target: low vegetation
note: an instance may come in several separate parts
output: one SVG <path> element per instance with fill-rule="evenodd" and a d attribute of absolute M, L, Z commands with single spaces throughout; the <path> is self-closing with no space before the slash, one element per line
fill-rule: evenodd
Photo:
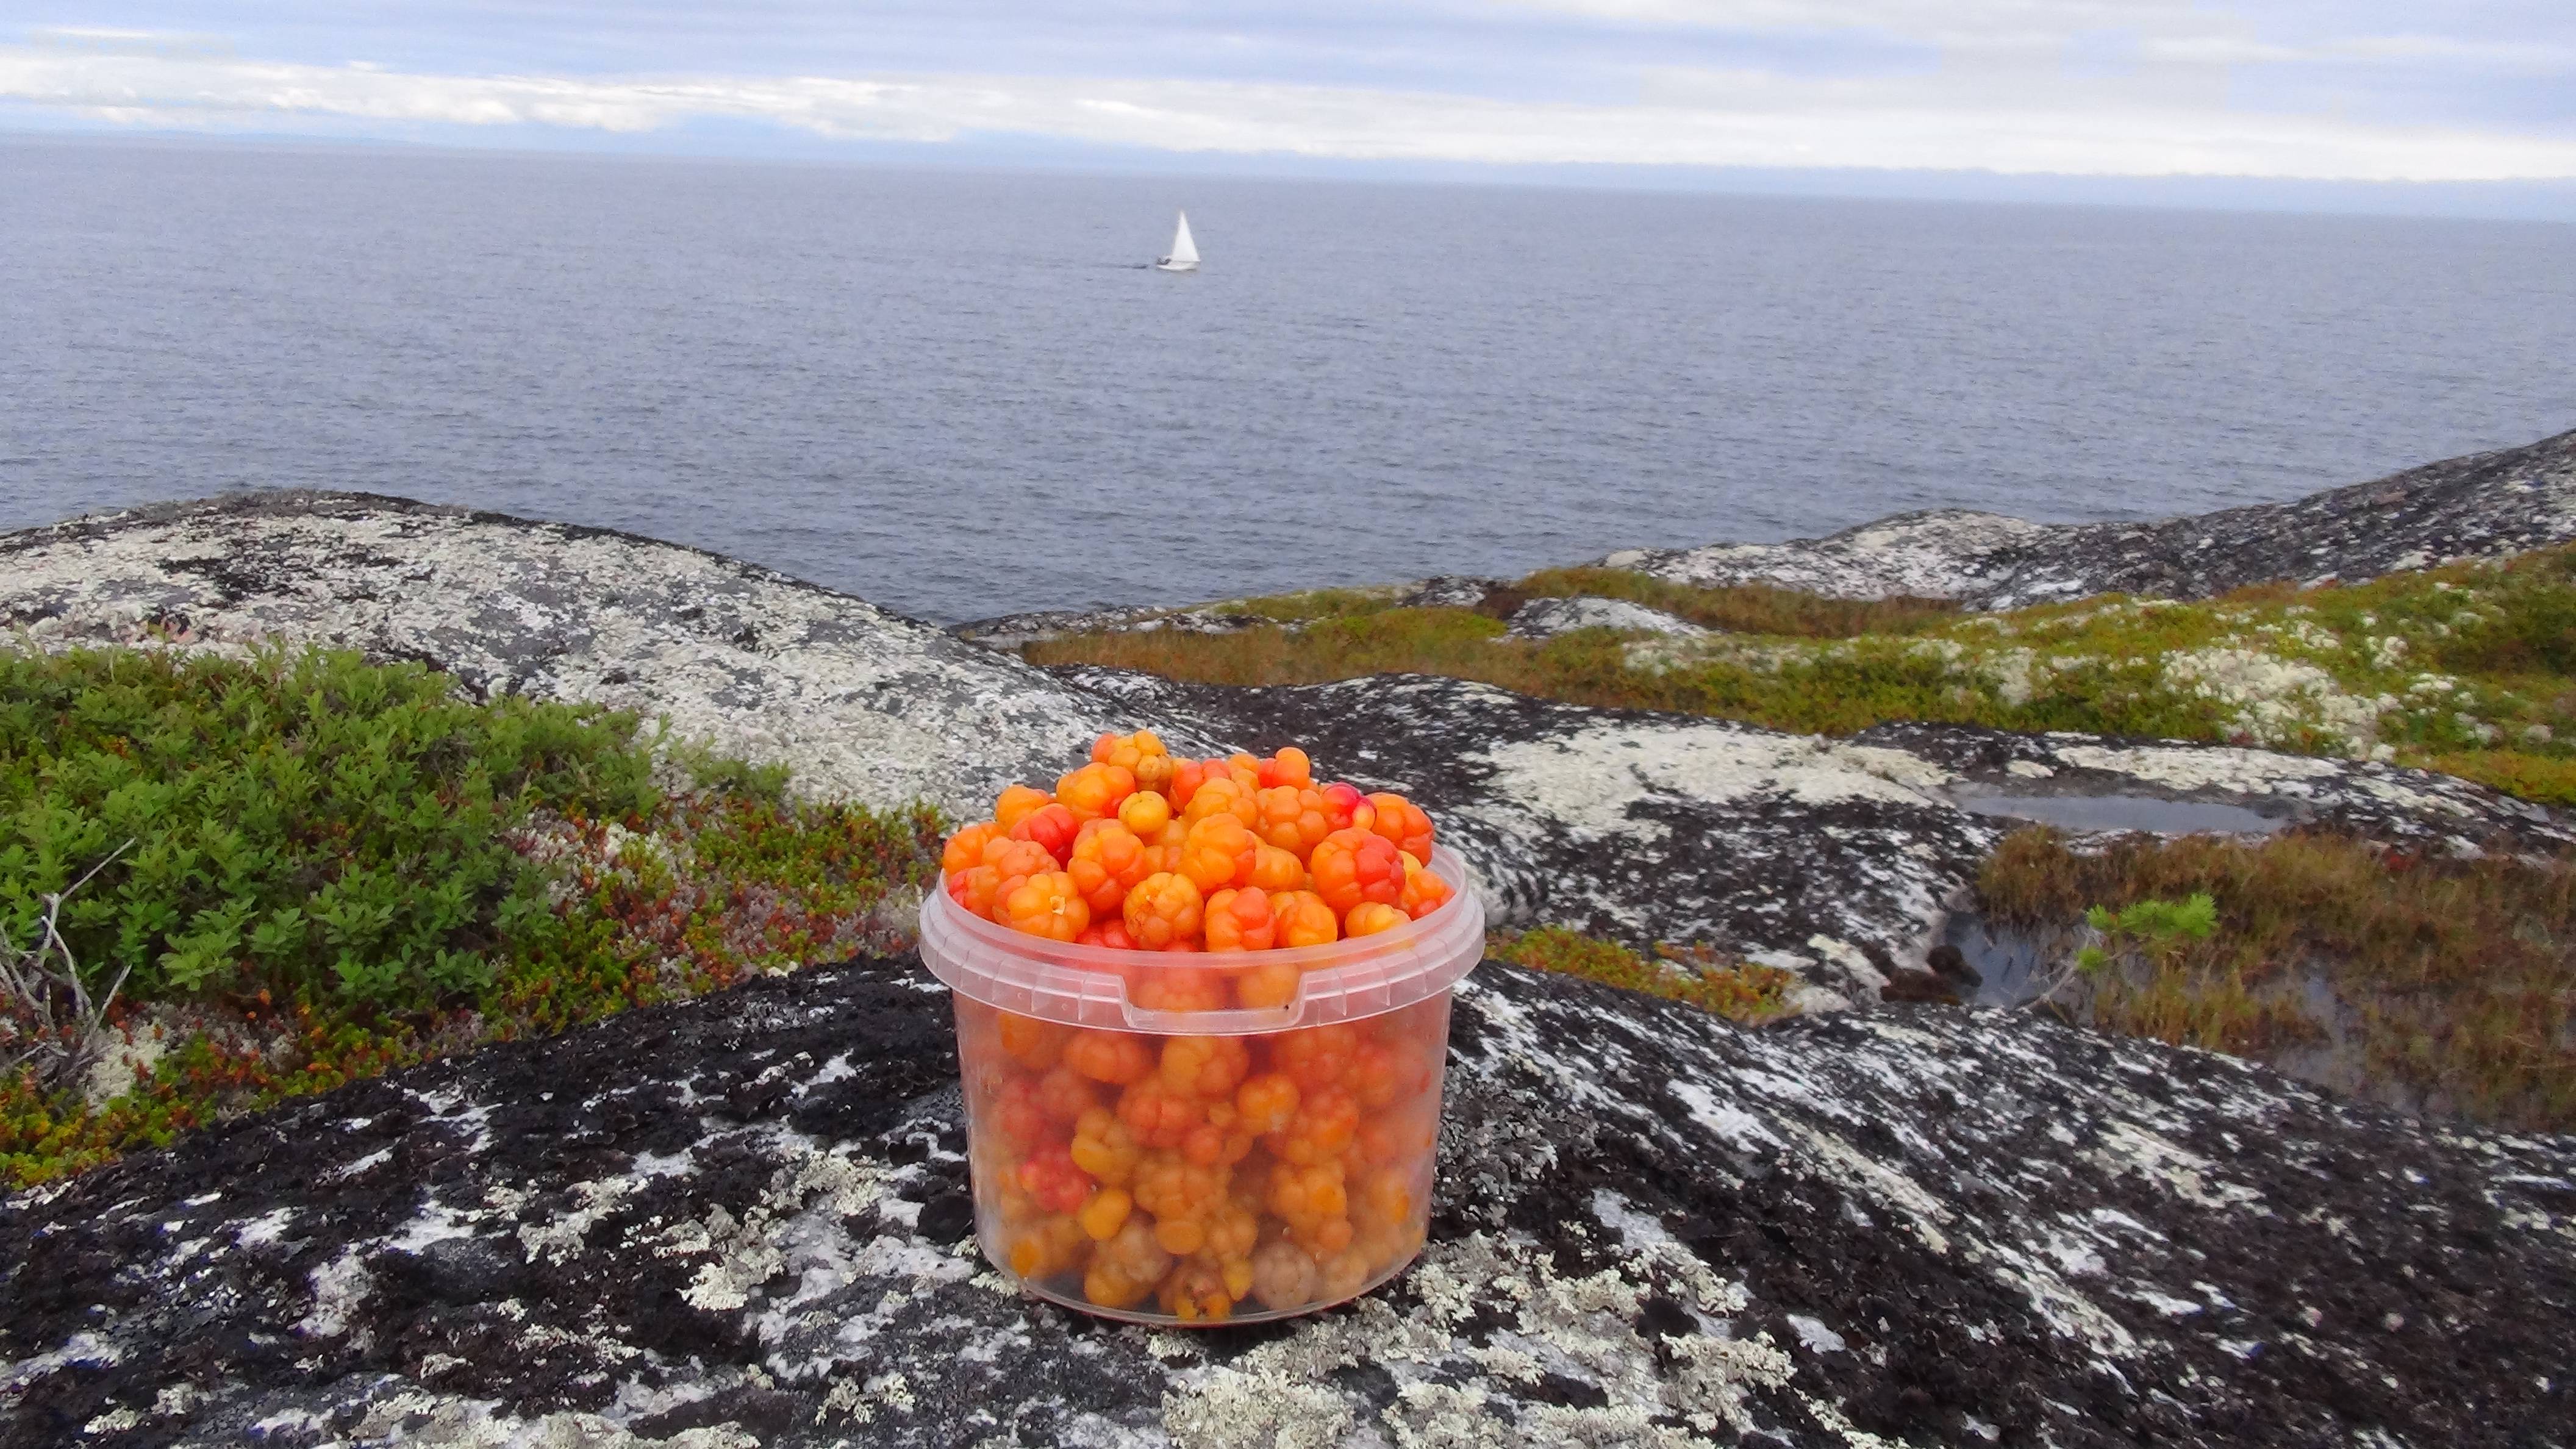
<path fill-rule="evenodd" d="M 2527 799 L 2576 806 L 2576 548 L 2553 548 L 2500 564 L 2459 564 L 2346 587 L 2265 586 L 2194 604 L 2115 597 L 1974 616 L 1922 599 L 1851 603 L 1758 588 L 1695 589 L 1613 569 L 1555 570 L 1526 579 L 1499 602 L 1552 593 L 1626 598 L 1726 632 L 1693 641 L 1582 630 L 1535 642 L 1508 637 L 1495 601 L 1484 610 L 1401 607 L 1365 590 L 1251 601 L 1236 607 L 1282 621 L 1220 635 L 1163 630 L 1071 636 L 1027 645 L 1033 663 L 1110 665 L 1199 682 L 1246 685 L 1308 683 L 1386 672 L 1442 673 L 1574 703 L 1697 713 L 1806 732 L 1848 733 L 1889 721 L 1923 720 L 2253 744 L 2294 751 L 2389 760 L 2476 779 Z"/>
<path fill-rule="evenodd" d="M 1665 999 L 1684 1002 L 1740 1022 L 1759 1024 L 1789 1014 L 1787 994 L 1796 981 L 1793 972 L 1722 956 L 1706 947 L 1660 947 L 1652 958 L 1616 941 L 1593 937 L 1562 926 L 1546 926 L 1523 932 L 1499 932 L 1488 935 L 1487 956 L 1536 969 L 1557 972 Z"/>
<path fill-rule="evenodd" d="M 929 880 L 942 823 L 927 809 L 891 815 L 790 799 L 783 774 L 672 745 L 627 714 L 513 698 L 468 704 L 435 672 L 315 650 L 235 660 L 138 649 L 41 654 L 0 650 L 0 924 L 23 975 L 57 988 L 0 1003 L 0 1181 L 39 1182 L 195 1124 L 478 1042 L 557 1030 L 616 1011 L 887 943 L 873 915 L 892 893 Z"/>
<path fill-rule="evenodd" d="M 2278 1062 L 2292 1052 L 2345 1053 L 2354 1078 L 2399 1084 L 2427 1106 L 2515 1126 L 2563 1131 L 2576 1127 L 2576 859 L 2537 862 L 2500 851 L 2472 859 L 2424 856 L 2326 833 L 2294 832 L 2265 839 L 2128 837 L 2080 851 L 2055 832 L 2036 828 L 2009 836 L 1981 871 L 1978 906 L 1998 923 L 2049 932 L 2086 920 L 2095 939 L 2079 957 L 2091 1019 L 2111 1029 Z"/>

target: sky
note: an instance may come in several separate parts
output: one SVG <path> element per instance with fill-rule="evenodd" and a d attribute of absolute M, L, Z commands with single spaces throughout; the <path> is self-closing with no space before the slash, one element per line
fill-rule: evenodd
<path fill-rule="evenodd" d="M 2523 188 L 2576 198 L 2575 0 L 1576 0 L 1261 0 L 1225 7 L 1152 0 L 899 0 L 870 4 L 743 0 L 721 6 L 649 0 L 268 0 L 8 0 L 0 24 L 0 127 L 23 131 L 194 132 L 499 146 L 886 158 L 1117 158 L 1149 164 L 1458 168 L 1603 176 L 1735 175 L 2184 180 L 2237 187 L 2422 184 L 2431 193 Z"/>

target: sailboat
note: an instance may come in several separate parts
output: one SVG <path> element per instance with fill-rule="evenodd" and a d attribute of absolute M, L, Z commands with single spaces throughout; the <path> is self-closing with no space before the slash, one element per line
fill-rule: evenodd
<path fill-rule="evenodd" d="M 1185 212 L 1180 212 L 1174 238 L 1169 254 L 1158 259 L 1155 264 L 1157 269 L 1174 272 L 1191 272 L 1197 269 L 1199 260 Z"/>

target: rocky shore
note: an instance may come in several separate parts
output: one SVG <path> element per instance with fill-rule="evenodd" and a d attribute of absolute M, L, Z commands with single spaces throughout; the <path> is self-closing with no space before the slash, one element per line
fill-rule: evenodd
<path fill-rule="evenodd" d="M 2006 1014 L 1876 1005 L 1889 974 L 1921 966 L 2019 802 L 2227 807 L 2248 822 L 2312 821 L 2439 852 L 2576 848 L 2576 820 L 2461 780 L 2387 765 L 2222 746 L 1904 724 L 1833 741 L 1693 717 L 1588 709 L 1422 675 L 1231 690 L 1095 668 L 1044 671 L 926 624 L 736 561 L 633 537 L 362 495 L 283 493 L 136 510 L 0 537 L 0 626 L 36 648 L 119 642 L 233 651 L 315 641 L 435 665 L 475 690 L 605 702 L 796 775 L 798 789 L 885 806 L 926 798 L 970 818 L 1004 782 L 1052 769 L 1102 730 L 1152 726 L 1186 750 L 1305 743 L 1336 774 L 1411 791 L 1437 813 L 1499 920 L 1713 944 L 1798 973 L 1804 1018 L 1758 1031 L 1662 1003 L 1487 962 L 1458 1002 L 1438 1217 L 1424 1261 L 1391 1292 L 1294 1326 L 1182 1337 L 1108 1328 L 1011 1295 L 972 1254 L 946 1001 L 910 958 L 864 960 L 411 1069 L 233 1123 L 0 1204 L 0 1444 L 1360 1444 L 2513 1444 L 2553 1442 L 2576 1417 L 2563 1343 L 2576 1315 L 2576 1142 L 2457 1128 L 2337 1103 L 2257 1067 Z M 1948 593 L 1978 606 L 2109 586 L 2191 591 L 2492 552 L 2576 536 L 2576 434 L 2278 508 L 2081 535 L 1904 519 L 1763 556 L 1701 549 L 1633 560 L 1669 576 Z M 1415 595 L 1482 604 L 1485 581 L 1440 580 Z"/>
<path fill-rule="evenodd" d="M 948 1006 L 915 962 L 857 962 L 407 1071 L 220 1128 L 0 1205 L 0 1445 L 691 1445 L 1166 1445 L 1181 1449 L 1348 1445 L 2512 1445 L 2551 1442 L 2576 1416 L 2564 1336 L 2576 1313 L 2576 1143 L 2424 1128 L 2382 1112 L 2346 1109 L 2258 1069 L 2011 1016 L 1908 1009 L 1750 1030 L 1683 1008 L 1488 962 L 1458 997 L 1433 1244 L 1398 1284 L 1351 1307 L 1288 1325 L 1184 1335 L 1111 1327 L 1015 1295 L 974 1256 Z"/>

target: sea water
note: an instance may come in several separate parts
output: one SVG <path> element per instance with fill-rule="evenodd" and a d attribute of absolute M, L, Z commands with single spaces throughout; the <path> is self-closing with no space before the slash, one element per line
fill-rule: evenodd
<path fill-rule="evenodd" d="M 0 529 L 151 500 L 278 486 L 367 490 L 628 530 L 723 551 L 942 622 L 1031 608 L 1200 599 L 1457 571 L 1509 575 L 1631 546 L 1814 535 L 1901 510 L 1955 505 L 2062 521 L 2138 518 L 2277 499 L 2576 425 L 2576 227 L 2548 224 L 1725 197 L 1560 189 L 985 173 L 719 162 L 20 139 L 0 146 Z M 1206 263 L 1194 276 L 1148 271 L 1185 206 Z"/>

